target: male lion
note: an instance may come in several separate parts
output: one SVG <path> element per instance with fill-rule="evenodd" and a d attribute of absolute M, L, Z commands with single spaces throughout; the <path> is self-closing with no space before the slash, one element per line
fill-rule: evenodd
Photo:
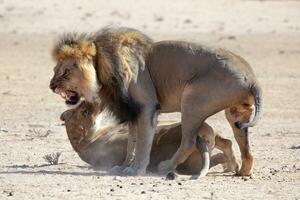
<path fill-rule="evenodd" d="M 71 144 L 82 160 L 90 164 L 94 167 L 108 169 L 116 165 L 121 165 L 126 158 L 126 151 L 128 140 L 128 128 L 123 124 L 117 125 L 111 124 L 107 124 L 98 129 L 96 123 L 96 119 L 98 116 L 98 111 L 93 104 L 83 101 L 77 108 L 65 111 L 61 116 L 61 120 L 65 121 L 66 130 Z M 199 174 L 199 176 L 204 176 L 208 173 L 208 168 L 220 164 L 224 166 L 226 171 L 235 171 L 239 169 L 233 151 L 231 141 L 223 138 L 217 134 L 215 134 L 213 130 L 208 124 L 204 123 L 203 127 L 199 132 L 197 137 L 200 150 L 196 150 L 190 155 L 186 161 L 177 167 L 177 171 L 182 174 Z M 181 140 L 181 126 L 179 122 L 171 125 L 159 126 L 154 137 L 150 159 L 150 163 L 148 169 L 153 172 L 156 172 L 157 165 L 162 161 L 171 158 L 178 148 Z M 224 153 L 213 155 L 209 163 L 210 153 L 215 147 Z M 99 114 L 105 116 L 105 112 Z M 203 152 L 203 148 L 209 150 Z M 102 120 L 100 123 L 104 124 Z"/>
<path fill-rule="evenodd" d="M 127 122 L 129 126 L 129 137 L 127 157 L 122 167 L 124 173 L 141 174 L 145 173 L 150 157 L 150 152 L 157 122 L 158 113 L 177 112 L 182 112 L 182 139 L 180 147 L 173 157 L 159 165 L 159 170 L 163 172 L 172 171 L 190 155 L 195 149 L 196 137 L 205 120 L 210 116 L 225 109 L 226 116 L 234 132 L 235 137 L 239 145 L 242 159 L 242 166 L 238 174 L 243 175 L 248 175 L 252 174 L 253 159 L 250 150 L 247 128 L 256 125 L 260 115 L 262 99 L 260 87 L 250 66 L 243 58 L 231 52 L 221 49 L 211 49 L 195 43 L 175 41 L 165 41 L 154 43 L 146 36 L 134 30 L 121 28 L 122 29 L 107 29 L 93 36 L 81 35 L 68 35 L 60 40 L 53 53 L 57 63 L 54 76 L 49 87 L 57 93 L 62 93 L 70 103 L 76 104 L 80 97 L 84 97 L 87 101 L 99 104 L 101 108 L 106 108 L 121 122 Z M 134 162 L 127 167 L 128 162 L 133 156 L 134 145 L 133 141 L 136 136 Z M 252 110 L 252 106 L 255 102 L 255 115 L 253 121 L 249 123 Z"/>

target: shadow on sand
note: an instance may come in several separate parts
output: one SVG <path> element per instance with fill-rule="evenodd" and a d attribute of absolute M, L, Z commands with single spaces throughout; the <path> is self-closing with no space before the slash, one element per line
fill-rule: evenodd
<path fill-rule="evenodd" d="M 12 169 L 16 169 L 13 171 L 0 171 L 0 175 L 15 174 L 29 174 L 36 175 L 34 174 L 45 175 L 64 175 L 83 176 L 113 176 L 107 173 L 107 171 L 87 172 L 76 172 L 72 171 L 56 170 L 34 170 L 39 168 L 48 167 L 58 166 L 62 166 L 66 163 L 61 163 L 58 165 L 45 164 L 39 165 L 28 165 L 24 164 L 22 165 L 2 166 L 5 168 Z M 69 165 L 67 166 L 69 166 L 88 170 L 93 169 L 95 169 L 89 166 Z"/>

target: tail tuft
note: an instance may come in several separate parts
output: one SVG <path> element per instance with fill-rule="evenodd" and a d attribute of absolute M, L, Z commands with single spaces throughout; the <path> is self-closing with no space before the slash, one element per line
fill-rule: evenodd
<path fill-rule="evenodd" d="M 251 94 L 253 95 L 255 102 L 255 113 L 254 117 L 251 122 L 245 123 L 243 123 L 239 121 L 235 122 L 235 126 L 239 129 L 244 129 L 246 128 L 255 126 L 257 123 L 259 121 L 262 110 L 262 93 L 261 89 L 258 84 L 256 84 L 251 87 Z"/>

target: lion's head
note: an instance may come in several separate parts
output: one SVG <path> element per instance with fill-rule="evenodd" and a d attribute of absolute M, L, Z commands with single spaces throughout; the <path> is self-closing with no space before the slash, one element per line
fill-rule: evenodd
<path fill-rule="evenodd" d="M 72 34 L 67 34 L 62 36 L 55 46 L 52 53 L 53 57 L 57 64 L 54 68 L 54 75 L 50 83 L 50 88 L 54 92 L 62 96 L 66 100 L 66 104 L 75 105 L 79 102 L 81 97 L 84 97 L 88 101 L 92 101 L 94 95 L 97 91 L 99 86 L 98 84 L 96 72 L 92 62 L 94 62 L 93 58 L 96 54 L 96 49 L 95 45 L 90 37 L 86 35 Z"/>
<path fill-rule="evenodd" d="M 77 105 L 81 98 L 107 109 L 110 112 L 120 121 L 124 121 L 133 120 L 138 114 L 140 107 L 132 98 L 129 94 L 129 85 L 133 82 L 137 82 L 138 74 L 140 70 L 145 70 L 145 64 L 146 56 L 153 41 L 145 35 L 134 29 L 122 28 L 104 28 L 104 29 L 91 35 L 81 34 L 67 34 L 62 36 L 55 46 L 52 54 L 57 64 L 54 70 L 54 76 L 51 81 L 50 87 L 55 93 L 59 94 L 65 99 L 67 104 L 73 105 Z"/>
<path fill-rule="evenodd" d="M 81 145 L 85 145 L 93 136 L 96 132 L 99 127 L 98 128 L 97 121 L 97 117 L 99 112 L 97 107 L 93 106 L 94 105 L 85 101 L 82 101 L 77 108 L 68 110 L 62 113 L 60 119 L 65 122 L 66 129 L 68 134 L 68 136 L 75 150 L 79 150 L 78 149 Z"/>

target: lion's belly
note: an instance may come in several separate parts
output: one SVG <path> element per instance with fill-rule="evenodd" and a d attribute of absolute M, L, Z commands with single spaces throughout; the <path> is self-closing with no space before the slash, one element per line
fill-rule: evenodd
<path fill-rule="evenodd" d="M 183 87 L 166 88 L 167 84 L 163 85 L 161 85 L 157 87 L 159 92 L 157 92 L 157 94 L 161 109 L 160 112 L 165 113 L 176 112 L 180 112 L 181 110 L 181 98 L 183 90 Z"/>

